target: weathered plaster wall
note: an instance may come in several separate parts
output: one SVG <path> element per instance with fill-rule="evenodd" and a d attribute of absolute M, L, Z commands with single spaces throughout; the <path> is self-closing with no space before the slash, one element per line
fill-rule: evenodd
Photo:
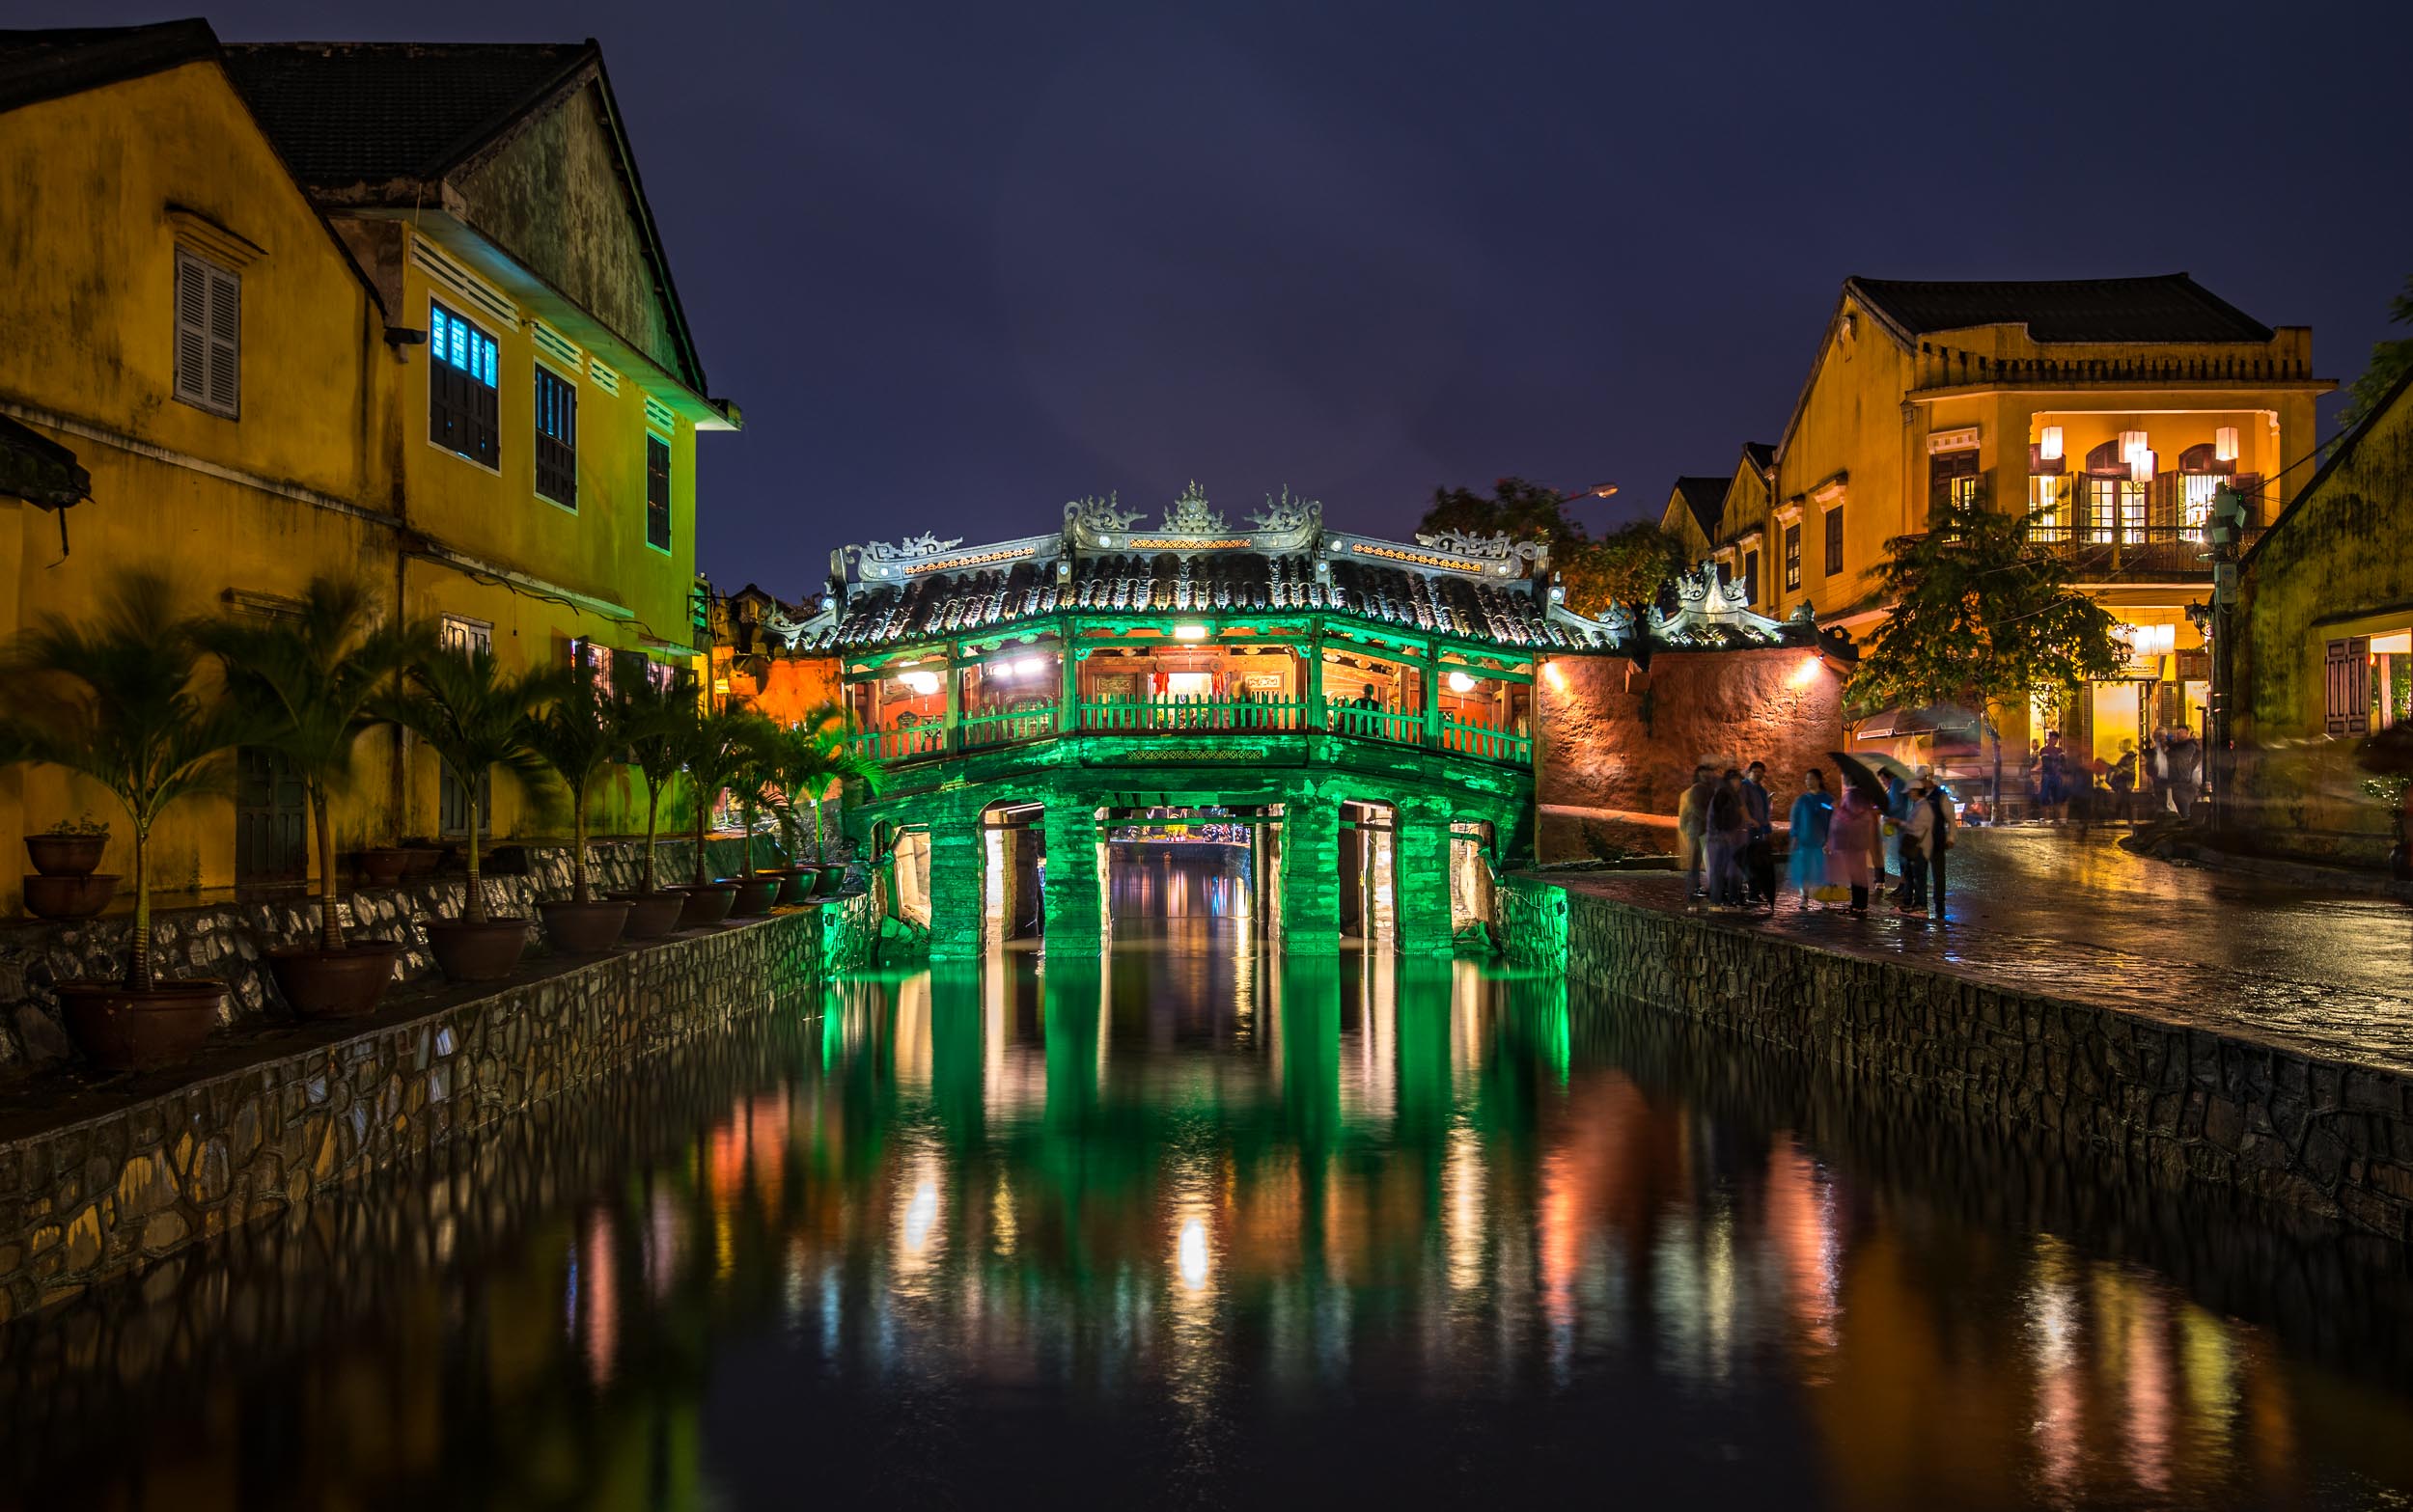
<path fill-rule="evenodd" d="M 2378 864 L 2393 841 L 2385 809 L 2360 790 L 2363 775 L 2353 760 L 2357 737 L 2327 734 L 2324 655 L 2327 641 L 2413 626 L 2413 540 L 2405 533 L 2407 510 L 2413 509 L 2413 391 L 2405 391 L 2325 470 L 2253 552 L 2241 570 L 2234 674 L 2241 696 L 2235 729 L 2241 840 L 2258 848 L 2305 857 Z"/>
<path fill-rule="evenodd" d="M 1848 1071 L 1866 1083 L 1909 1088 L 1951 1116 L 2007 1130 L 2037 1131 L 2169 1188 L 2199 1185 L 2400 1241 L 2413 1238 L 2413 1083 L 2118 1010 L 2005 988 L 1903 964 L 1819 950 L 1742 928 L 1517 879 L 1509 915 L 1511 947 L 1522 960 L 1547 965 L 1558 909 L 1565 907 L 1566 972 L 1576 988 L 1626 999 L 1746 1041 L 1775 1046 Z"/>
<path fill-rule="evenodd" d="M 166 1256 L 199 1240 L 306 1207 L 317 1196 L 523 1113 L 562 1093 L 610 1078 L 683 1043 L 764 1013 L 801 1013 L 823 979 L 825 912 L 861 926 L 869 911 L 852 902 L 833 910 L 793 912 L 665 941 L 465 999 L 450 994 L 441 1007 L 347 1035 L 328 1025 L 301 1031 L 301 1048 L 252 1047 L 224 1070 L 71 1123 L 25 1110 L 5 1115 L 1 1128 L 38 1131 L 0 1135 L 0 1319 L 68 1299 L 92 1282 Z"/>
<path fill-rule="evenodd" d="M 1646 671 L 1617 657 L 1562 658 L 1551 663 L 1537 683 L 1537 801 L 1540 861 L 1586 860 L 1603 847 L 1659 854 L 1674 849 L 1676 809 L 1697 760 L 1742 767 L 1754 759 L 1765 760 L 1778 822 L 1801 787 L 1801 774 L 1841 745 L 1841 682 L 1836 671 L 1807 647 L 1657 653 Z"/>

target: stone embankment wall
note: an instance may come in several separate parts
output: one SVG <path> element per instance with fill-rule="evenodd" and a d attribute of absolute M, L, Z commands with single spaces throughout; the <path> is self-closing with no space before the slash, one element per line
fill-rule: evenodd
<path fill-rule="evenodd" d="M 314 944 L 319 920 L 316 894 L 295 892 L 262 900 L 153 911 L 153 949 L 158 971 L 168 977 L 219 977 L 230 985 L 223 1013 L 227 1026 L 290 1017 L 266 966 L 265 952 L 281 946 Z M 34 921 L 0 923 L 0 1073 L 38 1067 L 66 1056 L 54 987 L 59 981 L 122 975 L 130 945 L 131 917 L 122 913 L 69 925 Z M 465 879 L 455 874 L 347 892 L 347 931 L 360 939 L 405 940 L 409 946 L 397 969 L 400 982 L 431 980 L 437 974 L 419 921 L 459 913 Z M 525 847 L 525 874 L 481 876 L 481 885 L 494 914 L 533 916 L 535 903 L 571 895 L 570 865 L 567 847 Z M 590 844 L 590 886 L 597 892 L 632 890 L 640 884 L 642 842 L 608 841 Z M 692 876 L 692 841 L 663 841 L 656 860 L 656 885 L 681 884 Z M 707 859 L 716 875 L 735 872 L 738 859 L 737 840 L 707 841 Z"/>
<path fill-rule="evenodd" d="M 1910 1087 L 1946 1114 L 2048 1135 L 2169 1186 L 2203 1185 L 2402 1242 L 2413 1239 L 2413 1082 L 2100 1005 L 2012 990 L 1892 960 L 1821 950 L 1748 929 L 1516 879 L 1502 890 L 1512 951 L 1530 964 L 1551 965 L 1555 940 L 1564 940 L 1564 970 L 1577 986 L 1674 1013 L 1728 1035 L 1809 1057 L 1869 1082 Z"/>
<path fill-rule="evenodd" d="M 318 1194 L 392 1167 L 589 1085 L 818 987 L 827 959 L 849 955 L 827 937 L 870 938 L 877 933 L 871 904 L 863 897 L 673 938 L 372 1027 L 351 1037 L 272 1055 L 95 1116 L 0 1142 L 0 1319 L 70 1298 L 93 1282 L 174 1253 L 192 1242 L 299 1209 Z"/>

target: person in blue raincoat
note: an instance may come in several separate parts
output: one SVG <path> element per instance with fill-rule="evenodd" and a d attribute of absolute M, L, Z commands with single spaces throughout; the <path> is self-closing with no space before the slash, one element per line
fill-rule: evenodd
<path fill-rule="evenodd" d="M 1792 805 L 1789 816 L 1789 884 L 1798 891 L 1803 908 L 1813 906 L 1811 892 L 1826 883 L 1826 851 L 1834 803 L 1825 788 L 1821 771 L 1813 769 L 1805 773 L 1803 789 Z"/>

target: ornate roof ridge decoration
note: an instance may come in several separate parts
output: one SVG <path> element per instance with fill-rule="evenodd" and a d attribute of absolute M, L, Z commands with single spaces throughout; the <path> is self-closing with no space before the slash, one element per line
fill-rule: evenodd
<path fill-rule="evenodd" d="M 1414 539 L 1419 544 L 1471 558 L 1505 561 L 1512 558 L 1527 562 L 1539 561 L 1546 549 L 1544 542 L 1513 539 L 1505 532 L 1486 535 L 1456 531 L 1417 533 Z"/>
<path fill-rule="evenodd" d="M 1192 480 L 1185 488 L 1166 509 L 1163 519 L 1162 532 L 1171 535 L 1192 536 L 1219 534 L 1229 530 L 1224 514 L 1210 508 L 1206 495 L 1196 481 Z"/>
<path fill-rule="evenodd" d="M 1550 622 L 1565 626 L 1575 632 L 1578 638 L 1594 646 L 1616 649 L 1627 646 L 1633 638 L 1634 624 L 1632 617 L 1621 606 L 1612 603 L 1597 617 L 1583 615 L 1566 606 L 1564 585 L 1553 584 L 1549 589 L 1545 608 L 1545 619 Z"/>
<path fill-rule="evenodd" d="M 1544 548 L 1538 542 L 1513 542 L 1495 552 L 1493 537 L 1456 536 L 1450 532 L 1432 536 L 1419 535 L 1414 544 L 1348 533 L 1325 533 L 1324 551 L 1332 559 L 1369 561 L 1423 572 L 1442 572 L 1481 578 L 1520 579 L 1530 577 L 1530 568 L 1539 562 Z M 1464 549 L 1469 540 L 1481 550 Z"/>
<path fill-rule="evenodd" d="M 857 583 L 896 581 L 931 574 L 1000 568 L 1024 561 L 1049 561 L 1061 551 L 1062 536 L 1053 533 L 963 548 L 961 537 L 943 539 L 927 533 L 896 544 L 877 541 L 843 548 L 832 563 L 839 575 L 850 562 Z"/>
<path fill-rule="evenodd" d="M 1064 513 L 1068 529 L 1077 536 L 1092 536 L 1100 535 L 1111 536 L 1126 532 L 1144 511 L 1136 509 L 1126 510 L 1120 509 L 1117 494 L 1111 491 L 1103 500 L 1093 496 L 1066 504 Z"/>
<path fill-rule="evenodd" d="M 1758 614 L 1749 608 L 1745 589 L 1739 581 L 1720 582 L 1712 561 L 1704 559 L 1697 572 L 1678 575 L 1675 584 L 1678 609 L 1672 616 L 1653 606 L 1648 618 L 1653 641 L 1673 646 L 1777 646 L 1797 638 L 1785 623 Z"/>

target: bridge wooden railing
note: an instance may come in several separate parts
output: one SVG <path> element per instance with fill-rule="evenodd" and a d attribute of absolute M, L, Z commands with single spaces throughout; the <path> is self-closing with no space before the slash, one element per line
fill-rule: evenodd
<path fill-rule="evenodd" d="M 1072 729 L 1081 733 L 1124 734 L 1299 733 L 1319 729 L 1353 738 L 1450 752 L 1488 762 L 1527 766 L 1533 757 L 1531 737 L 1441 714 L 1428 731 L 1426 716 L 1347 701 L 1324 700 L 1320 721 L 1311 701 L 1304 699 L 1217 699 L 1169 694 L 1135 698 L 1082 699 L 1075 701 Z M 1050 738 L 1063 730 L 1056 704 L 973 712 L 960 716 L 951 732 L 940 725 L 863 732 L 854 747 L 881 760 L 907 761 Z"/>

